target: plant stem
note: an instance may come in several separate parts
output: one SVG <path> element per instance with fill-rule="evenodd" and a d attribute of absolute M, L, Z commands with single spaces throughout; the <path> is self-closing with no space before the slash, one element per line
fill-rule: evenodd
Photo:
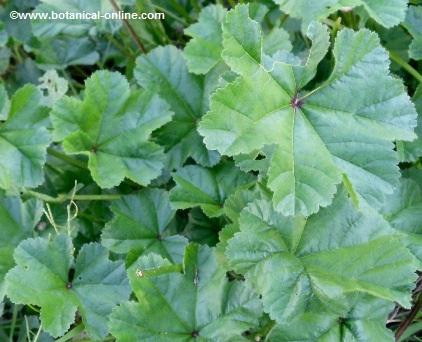
<path fill-rule="evenodd" d="M 78 325 L 70 330 L 70 331 L 60 338 L 55 341 L 57 342 L 64 342 L 68 341 L 74 337 L 77 336 L 82 333 L 84 329 L 84 325 L 82 323 Z"/>
<path fill-rule="evenodd" d="M 72 200 L 77 201 L 104 201 L 115 200 L 119 199 L 124 195 L 120 194 L 98 194 L 80 195 L 76 195 L 72 196 L 72 194 L 59 194 L 56 198 L 49 195 L 30 190 L 28 190 L 24 193 L 26 194 L 39 199 L 45 202 L 52 203 L 61 203 Z"/>
<path fill-rule="evenodd" d="M 399 326 L 396 332 L 395 337 L 396 341 L 398 341 L 403 334 L 413 321 L 419 311 L 422 307 L 422 293 L 420 293 L 416 302 L 407 316 L 402 322 Z"/>
<path fill-rule="evenodd" d="M 275 325 L 275 321 L 270 321 L 269 323 L 262 327 L 262 328 L 255 336 L 257 339 L 258 341 L 258 338 L 264 338 L 268 335 L 271 330 Z"/>
<path fill-rule="evenodd" d="M 12 319 L 10 331 L 9 336 L 9 340 L 12 342 L 14 341 L 14 333 L 16 325 L 16 322 L 18 313 L 18 309 L 19 309 L 17 305 L 15 304 L 14 303 L 12 315 Z"/>
<path fill-rule="evenodd" d="M 183 265 L 181 264 L 173 264 L 171 265 L 167 265 L 156 268 L 144 270 L 137 269 L 136 271 L 136 275 L 140 278 L 147 276 L 147 277 L 156 276 L 157 276 L 170 273 L 181 272 L 183 271 Z"/>
<path fill-rule="evenodd" d="M 422 83 L 422 75 L 415 69 L 404 60 L 396 53 L 392 51 L 389 51 L 390 58 L 399 65 L 411 75 L 419 82 Z"/>
<path fill-rule="evenodd" d="M 71 165 L 72 165 L 81 169 L 87 169 L 87 164 L 79 160 L 73 158 L 53 148 L 50 147 L 46 149 L 49 155 L 56 157 L 54 158 L 60 159 L 66 162 Z"/>
<path fill-rule="evenodd" d="M 128 31 L 132 38 L 135 43 L 142 52 L 145 53 L 147 52 L 142 42 L 136 33 L 133 28 L 130 24 L 127 19 L 123 18 L 122 21 L 124 25 Z M 112 6 L 116 12 L 120 12 L 122 10 L 121 9 L 115 0 L 109 0 Z"/>
<path fill-rule="evenodd" d="M 178 16 L 169 10 L 158 5 L 153 4 L 152 7 L 156 10 L 161 11 L 159 12 L 164 13 L 167 15 L 180 23 L 185 26 L 189 25 L 188 24 L 185 20 L 185 19 Z"/>

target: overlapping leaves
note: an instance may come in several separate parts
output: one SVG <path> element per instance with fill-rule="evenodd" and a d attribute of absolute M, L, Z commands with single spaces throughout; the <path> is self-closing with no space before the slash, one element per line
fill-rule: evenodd
<path fill-rule="evenodd" d="M 348 306 L 354 295 L 360 293 L 391 301 L 395 301 L 406 307 L 410 306 L 410 287 L 416 276 L 414 272 L 417 267 L 416 260 L 400 241 L 386 221 L 379 215 L 369 209 L 363 213 L 356 210 L 344 191 L 340 191 L 331 206 L 306 219 L 299 217 L 284 217 L 273 209 L 270 200 L 257 200 L 247 206 L 241 213 L 239 220 L 240 231 L 228 243 L 226 254 L 236 271 L 243 273 L 253 284 L 256 291 L 261 294 L 265 310 L 279 323 L 306 312 L 310 306 L 323 307 L 332 312 L 342 314 Z"/>
<path fill-rule="evenodd" d="M 98 71 L 86 81 L 85 99 L 81 101 L 72 97 L 63 97 L 52 110 L 51 117 L 54 128 L 54 136 L 56 140 L 63 140 L 63 145 L 66 152 L 72 154 L 84 154 L 89 156 L 88 166 L 95 181 L 103 188 L 110 188 L 117 185 L 126 177 L 140 184 L 145 185 L 149 184 L 151 180 L 159 176 L 164 165 L 165 156 L 161 147 L 149 140 L 151 133 L 169 121 L 173 115 L 167 104 L 151 91 L 131 91 L 127 81 L 120 73 L 105 71 Z"/>
<path fill-rule="evenodd" d="M 239 6 L 227 15 L 223 28 L 223 58 L 232 69 L 240 75 L 236 80 L 225 87 L 216 91 L 212 97 L 210 110 L 201 121 L 199 129 L 208 148 L 232 156 L 260 151 L 267 145 L 275 145 L 267 174 L 269 188 L 274 192 L 273 203 L 276 209 L 286 215 L 301 214 L 307 216 L 330 204 L 338 183 L 345 180 L 352 192 L 375 207 L 379 207 L 383 201 L 385 193 L 391 193 L 399 178 L 396 154 L 392 151 L 394 139 L 411 140 L 415 138 L 416 112 L 400 81 L 389 75 L 388 55 L 380 45 L 376 34 L 364 29 L 357 32 L 345 29 L 338 34 L 333 50 L 336 63 L 330 78 L 314 90 L 304 92 L 303 88 L 315 75 L 317 65 L 329 49 L 328 33 L 322 25 L 314 23 L 310 27 L 308 33 L 313 42 L 308 58 L 302 65 L 294 55 L 284 53 L 276 54 L 270 58 L 262 53 L 262 35 L 258 23 L 248 18 L 247 6 Z"/>
<path fill-rule="evenodd" d="M 387 28 L 397 25 L 404 20 L 408 1 L 406 0 L 391 0 L 387 1 L 381 0 L 321 0 L 317 1 L 297 0 L 274 0 L 274 2 L 280 5 L 281 10 L 294 17 L 303 19 L 305 26 L 314 20 L 320 20 L 326 18 L 331 14 L 341 9 L 349 10 L 354 7 L 363 6 L 368 14 L 376 21 Z"/>
<path fill-rule="evenodd" d="M 210 93 L 218 86 L 220 74 L 218 70 L 204 76 L 197 76 L 189 73 L 181 51 L 173 46 L 157 47 L 147 55 L 138 57 L 135 72 L 135 76 L 139 84 L 145 88 L 156 92 L 169 104 L 171 109 L 175 114 L 173 120 L 157 132 L 158 141 L 166 148 L 168 159 L 168 166 L 170 170 L 179 167 L 190 157 L 203 166 L 213 166 L 219 161 L 219 154 L 215 151 L 207 150 L 197 131 L 197 124 L 202 115 L 207 111 Z"/>
<path fill-rule="evenodd" d="M 102 234 L 102 244 L 113 252 L 125 254 L 131 252 L 132 259 L 135 253 L 139 255 L 142 254 L 155 253 L 164 257 L 172 261 L 179 262 L 182 260 L 184 248 L 187 244 L 187 239 L 182 236 L 176 234 L 173 220 L 175 211 L 171 209 L 167 192 L 159 189 L 145 189 L 138 194 L 126 196 L 120 200 L 113 203 L 111 208 L 115 216 L 105 227 Z"/>
<path fill-rule="evenodd" d="M 87 244 L 83 246 L 75 260 L 73 256 L 73 247 L 71 239 L 64 235 L 59 235 L 50 240 L 40 237 L 23 241 L 15 250 L 14 257 L 17 264 L 6 276 L 7 296 L 15 303 L 36 305 L 41 307 L 41 321 L 45 330 L 53 336 L 63 335 L 74 321 L 76 310 L 80 313 L 86 329 L 91 337 L 95 339 L 101 339 L 108 333 L 107 324 L 108 316 L 115 305 L 128 299 L 130 292 L 130 288 L 127 280 L 123 263 L 119 261 L 109 261 L 107 250 L 96 243 Z"/>
<path fill-rule="evenodd" d="M 141 257 L 128 271 L 132 288 L 139 302 L 130 301 L 121 305 L 113 311 L 111 318 L 110 329 L 119 342 L 155 340 L 164 342 L 169 341 L 247 341 L 240 335 L 257 324 L 261 311 L 261 305 L 257 295 L 244 282 L 236 280 L 229 281 L 224 270 L 218 265 L 213 249 L 203 246 L 192 244 L 186 248 L 183 266 L 183 273 L 178 272 L 168 261 L 154 254 Z"/>
<path fill-rule="evenodd" d="M 5 122 L 0 122 L 0 187 L 4 189 L 15 189 L 23 187 L 35 187 L 41 184 L 44 180 L 43 173 L 43 168 L 46 158 L 46 150 L 51 141 L 50 133 L 47 131 L 48 113 L 47 108 L 41 105 L 42 98 L 39 90 L 34 85 L 26 85 L 15 93 L 11 100 L 9 112 Z"/>

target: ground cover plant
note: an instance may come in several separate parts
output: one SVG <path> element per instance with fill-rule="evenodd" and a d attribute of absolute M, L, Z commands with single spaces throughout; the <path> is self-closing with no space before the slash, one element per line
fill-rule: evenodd
<path fill-rule="evenodd" d="M 13 0 L 0 3 L 0 341 L 163 341 L 373 342 L 422 340 L 422 109 L 422 2 L 418 0 L 258 0 L 254 1 L 158 0 Z M 12 18 L 12 13 L 117 13 L 163 13 L 165 18 L 141 20 L 71 19 Z"/>

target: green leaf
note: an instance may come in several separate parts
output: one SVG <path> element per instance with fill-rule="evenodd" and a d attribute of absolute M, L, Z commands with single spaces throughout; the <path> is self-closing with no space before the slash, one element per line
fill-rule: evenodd
<path fill-rule="evenodd" d="M 17 91 L 11 99 L 10 110 L 7 119 L 4 123 L 0 123 L 0 155 L 2 156 L 0 160 L 0 188 L 7 189 L 14 189 L 22 187 L 35 187 L 41 184 L 44 178 L 43 169 L 46 159 L 46 150 L 51 141 L 50 135 L 46 129 L 47 121 L 47 109 L 41 106 L 42 97 L 38 89 L 34 86 L 28 84 Z"/>
<path fill-rule="evenodd" d="M 398 236 L 381 216 L 368 208 L 358 212 L 342 189 L 331 206 L 306 219 L 298 217 L 285 217 L 274 210 L 270 202 L 266 200 L 257 200 L 245 208 L 241 213 L 239 221 L 240 231 L 228 243 L 226 254 L 236 271 L 242 273 L 253 285 L 256 291 L 261 294 L 265 311 L 274 319 L 280 323 L 307 312 L 311 306 L 320 306 L 336 314 L 342 313 L 350 303 L 349 295 L 365 294 L 378 298 L 396 302 L 405 307 L 410 307 L 411 301 L 410 290 L 415 279 L 415 271 L 418 265 L 416 260 L 399 240 Z"/>
<path fill-rule="evenodd" d="M 102 244 L 110 250 L 116 253 L 127 253 L 133 250 L 138 250 L 143 255 L 151 252 L 155 253 L 175 262 L 181 262 L 183 257 L 183 252 L 187 242 L 186 238 L 176 234 L 173 222 L 175 211 L 171 209 L 167 191 L 156 189 L 146 189 L 135 195 L 125 196 L 120 200 L 113 202 L 111 209 L 114 214 L 113 220 L 107 223 L 102 234 Z"/>
<path fill-rule="evenodd" d="M 110 188 L 119 184 L 126 177 L 142 185 L 147 185 L 153 179 L 159 176 L 164 165 L 164 156 L 162 148 L 148 139 L 153 131 L 169 121 L 172 115 L 166 103 L 151 91 L 135 91 L 131 92 L 127 81 L 119 72 L 97 71 L 86 82 L 85 97 L 83 101 L 69 97 L 64 97 L 56 103 L 51 113 L 55 140 L 63 140 L 64 151 L 71 154 L 85 154 L 89 156 L 88 166 L 94 179 L 101 188 Z"/>
<path fill-rule="evenodd" d="M 199 206 L 207 216 L 214 217 L 222 215 L 224 202 L 228 196 L 240 187 L 246 188 L 252 185 L 255 179 L 252 175 L 243 173 L 239 170 L 231 163 L 223 163 L 211 169 L 204 168 L 198 165 L 189 165 L 182 168 L 173 174 L 173 179 L 177 185 L 170 191 L 170 200 L 173 207 L 177 209 L 185 209 Z"/>
<path fill-rule="evenodd" d="M 36 55 L 36 61 L 40 68 L 47 70 L 54 68 L 57 69 L 65 69 L 69 66 L 74 65 L 93 65 L 98 61 L 100 57 L 92 40 L 87 37 L 74 38 L 72 37 L 66 36 L 43 40 L 40 42 L 36 42 L 31 46 L 32 50 Z"/>
<path fill-rule="evenodd" d="M 288 322 L 283 322 L 275 326 L 270 332 L 266 341 L 273 342 L 304 341 L 326 342 L 333 341 L 348 341 L 352 342 L 367 341 L 386 341 L 394 342 L 393 332 L 385 327 L 385 321 L 389 313 L 393 308 L 391 303 L 384 301 L 363 296 L 360 297 L 356 304 L 352 305 L 343 316 L 338 316 L 325 312 L 321 312 L 320 308 L 316 307 L 312 308 L 312 311 L 294 318 Z"/>
<path fill-rule="evenodd" d="M 383 215 L 393 228 L 404 234 L 404 240 L 411 252 L 422 262 L 422 186 L 415 177 L 409 177 L 407 178 L 402 178 L 398 186 L 395 190 L 392 195 L 388 196 L 385 205 L 380 209 Z M 416 174 L 422 174 L 420 170 L 414 169 Z"/>
<path fill-rule="evenodd" d="M 385 27 L 389 28 L 397 25 L 404 20 L 407 7 L 408 0 L 391 0 L 387 1 L 381 0 L 322 0 L 310 2 L 306 0 L 274 0 L 275 3 L 279 4 L 281 10 L 287 13 L 293 17 L 302 19 L 305 28 L 312 20 L 321 20 L 326 18 L 331 14 L 346 7 L 353 7 L 363 6 L 367 13 L 376 21 Z"/>
<path fill-rule="evenodd" d="M 418 160 L 422 155 L 422 85 L 419 84 L 412 98 L 418 112 L 417 125 L 415 132 L 418 138 L 411 142 L 399 141 L 396 144 L 399 155 L 400 161 L 407 162 L 414 162 Z"/>
<path fill-rule="evenodd" d="M 6 121 L 10 107 L 10 101 L 5 87 L 3 83 L 0 83 L 0 120 Z"/>
<path fill-rule="evenodd" d="M 123 263 L 119 261 L 109 261 L 107 250 L 98 244 L 94 243 L 84 245 L 80 251 L 75 261 L 73 257 L 73 247 L 70 237 L 63 235 L 59 235 L 50 240 L 40 238 L 28 239 L 19 244 L 15 251 L 14 256 L 17 266 L 10 270 L 6 277 L 6 289 L 8 297 L 16 304 L 29 304 L 41 306 L 41 322 L 45 331 L 56 337 L 64 334 L 75 320 L 75 314 L 78 309 L 84 325 L 89 335 L 94 339 L 101 339 L 107 335 L 107 317 L 115 305 L 128 299 L 130 292 Z M 73 279 L 70 278 L 70 270 L 74 267 Z"/>
<path fill-rule="evenodd" d="M 136 263 L 128 271 L 131 284 L 138 302 L 131 301 L 121 305 L 114 310 L 110 319 L 110 330 L 119 342 L 152 340 L 157 341 L 248 341 L 240 335 L 256 324 L 261 313 L 261 306 L 258 298 L 245 283 L 237 280 L 231 281 L 227 279 L 225 270 L 219 267 L 213 250 L 208 247 L 190 244 L 186 249 L 182 273 L 171 271 L 174 267 L 166 260 L 154 254 L 140 257 Z"/>
<path fill-rule="evenodd" d="M 5 288 L 4 279 L 7 272 L 14 266 L 13 253 L 16 246 L 23 240 L 31 236 L 33 230 L 40 219 L 42 214 L 42 204 L 40 201 L 33 199 L 23 202 L 17 197 L 12 197 L 0 196 L 0 224 L 1 228 L 0 233 L 0 300 L 2 299 L 5 293 Z"/>
<path fill-rule="evenodd" d="M 221 61 L 222 41 L 222 33 L 221 26 L 227 11 L 220 5 L 209 5 L 202 10 L 198 18 L 198 22 L 185 29 L 185 34 L 193 38 L 189 41 L 184 50 L 184 56 L 186 59 L 189 71 L 196 74 L 205 74 Z"/>
<path fill-rule="evenodd" d="M 404 20 L 403 25 L 409 32 L 412 35 L 413 39 L 409 47 L 409 56 L 413 59 L 418 60 L 422 60 L 422 6 L 409 6 L 406 17 L 405 22 Z"/>
<path fill-rule="evenodd" d="M 307 216 L 330 204 L 338 184 L 342 179 L 342 173 L 346 175 L 358 196 L 376 208 L 383 203 L 385 194 L 391 193 L 398 180 L 397 155 L 393 150 L 393 140 L 412 140 L 415 136 L 412 130 L 416 124 L 416 112 L 404 89 L 401 81 L 389 75 L 389 61 L 387 53 L 380 45 L 376 34 L 364 29 L 357 32 L 345 29 L 338 34 L 333 51 L 336 62 L 330 78 L 318 87 L 308 92 L 301 89 L 315 76 L 317 64 L 324 56 L 329 46 L 328 31 L 320 24 L 314 23 L 309 26 L 308 34 L 313 41 L 306 63 L 298 64 L 297 59 L 285 54 L 265 58 L 261 55 L 262 37 L 257 23 L 247 18 L 247 6 L 238 6 L 227 15 L 223 28 L 224 44 L 223 56 L 228 65 L 240 75 L 236 80 L 215 92 L 211 100 L 211 109 L 200 122 L 199 131 L 207 147 L 229 156 L 233 156 L 264 151 L 265 145 L 274 145 L 268 172 L 268 187 L 274 192 L 273 203 L 277 210 L 286 215 L 301 214 Z"/>
<path fill-rule="evenodd" d="M 205 74 L 219 63 L 224 63 L 221 57 L 223 49 L 223 33 L 221 27 L 224 21 L 227 11 L 220 5 L 211 5 L 204 8 L 199 15 L 198 22 L 188 27 L 185 31 L 186 34 L 192 37 L 184 49 L 184 55 L 190 72 L 198 74 Z M 281 50 L 288 52 L 292 49 L 288 33 L 279 27 L 274 27 L 263 37 L 263 53 L 270 56 Z M 247 12 L 264 26 L 263 18 L 268 10 L 263 4 L 252 3 L 250 6 L 244 6 L 243 10 Z M 240 33 L 247 36 L 248 32 Z M 246 38 L 239 36 L 239 39 Z M 240 23 L 236 23 L 235 26 Z"/>
<path fill-rule="evenodd" d="M 50 20 L 36 19 L 32 20 L 32 26 L 34 35 L 42 39 L 54 37 L 60 35 L 78 37 L 84 36 L 97 30 L 101 32 L 115 32 L 121 25 L 120 20 L 108 20 L 104 18 L 88 19 L 75 19 L 62 19 Z M 111 4 L 108 0 L 92 0 L 88 1 L 70 0 L 41 0 L 39 5 L 34 10 L 35 13 L 67 13 L 68 16 L 84 13 L 95 13 L 99 12 L 101 16 L 102 14 L 115 12 Z M 122 2 L 119 0 L 117 2 Z"/>
<path fill-rule="evenodd" d="M 139 84 L 145 88 L 158 93 L 170 106 L 175 115 L 172 121 L 162 128 L 157 134 L 159 142 L 165 146 L 169 159 L 169 169 L 177 168 L 183 164 L 188 157 L 192 157 L 195 161 L 204 166 L 213 166 L 218 162 L 219 156 L 217 152 L 207 150 L 196 130 L 198 121 L 208 108 L 209 95 L 218 84 L 219 71 L 217 70 L 204 76 L 197 76 L 189 73 L 181 51 L 172 46 L 156 48 L 146 55 L 141 56 L 136 60 L 135 76 Z"/>

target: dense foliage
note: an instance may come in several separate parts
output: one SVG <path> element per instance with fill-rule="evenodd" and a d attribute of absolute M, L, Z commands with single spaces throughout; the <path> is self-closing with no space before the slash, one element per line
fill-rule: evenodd
<path fill-rule="evenodd" d="M 0 341 L 192 341 L 347 342 L 422 341 L 422 287 L 419 275 L 422 269 L 422 4 L 420 0 L 259 0 L 253 1 L 155 0 L 13 0 L 0 3 L 0 247 Z M 164 20 L 71 20 L 11 19 L 9 13 L 94 12 L 106 13 L 119 10 L 165 14 Z"/>

